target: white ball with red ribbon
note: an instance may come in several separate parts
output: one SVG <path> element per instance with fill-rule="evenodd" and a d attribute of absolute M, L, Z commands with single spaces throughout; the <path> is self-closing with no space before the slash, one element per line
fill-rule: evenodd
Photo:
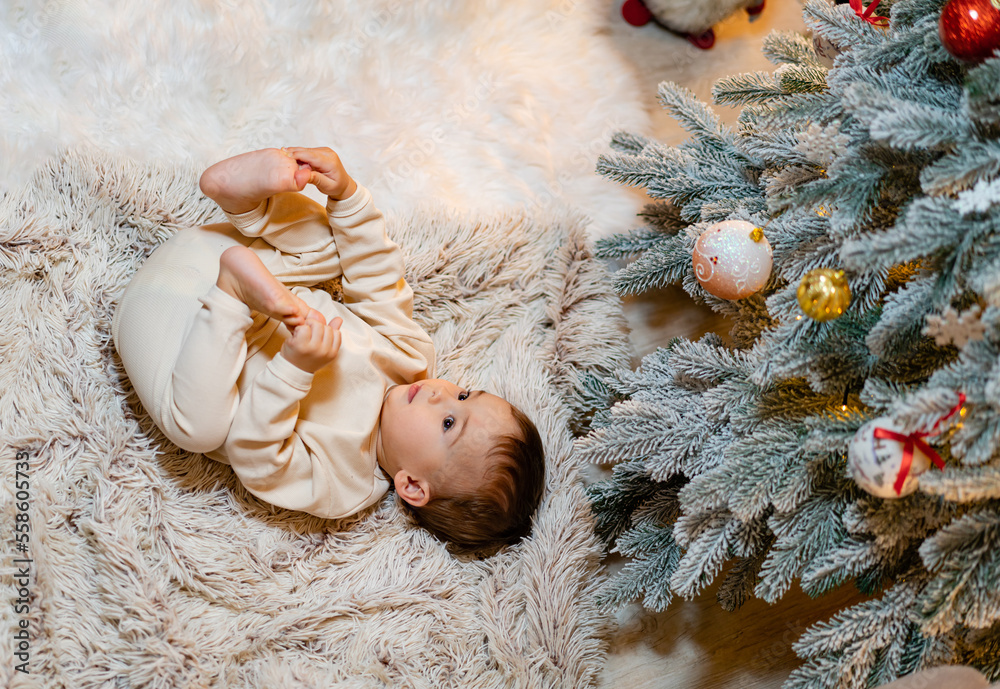
<path fill-rule="evenodd" d="M 918 488 L 918 477 L 929 469 L 932 464 L 943 469 L 943 462 L 924 440 L 926 433 L 905 434 L 901 427 L 889 417 L 880 417 L 863 425 L 854 436 L 848 448 L 848 465 L 852 476 L 857 484 L 868 493 L 883 498 L 897 498 L 912 494 Z"/>

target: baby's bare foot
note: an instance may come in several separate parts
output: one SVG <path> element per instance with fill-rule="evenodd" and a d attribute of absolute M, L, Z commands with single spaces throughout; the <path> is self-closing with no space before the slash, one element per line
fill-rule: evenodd
<path fill-rule="evenodd" d="M 313 310 L 272 275 L 253 251 L 244 246 L 234 246 L 224 251 L 220 259 L 220 269 L 217 284 L 222 290 L 246 304 L 253 310 L 281 321 L 289 328 L 304 324 L 307 317 Z"/>
<path fill-rule="evenodd" d="M 200 189 L 224 210 L 234 214 L 244 213 L 254 209 L 265 199 L 279 192 L 301 191 L 310 179 L 311 167 L 298 162 L 282 149 L 270 148 L 238 155 L 214 164 L 203 173 L 200 180 Z"/>

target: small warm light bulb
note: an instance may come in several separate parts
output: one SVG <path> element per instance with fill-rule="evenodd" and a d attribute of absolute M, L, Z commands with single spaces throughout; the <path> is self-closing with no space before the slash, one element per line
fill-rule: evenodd
<path fill-rule="evenodd" d="M 842 411 L 847 411 L 848 408 L 846 404 L 842 405 Z"/>
<path fill-rule="evenodd" d="M 798 316 L 796 316 L 796 320 L 801 320 L 802 316 L 800 315 Z"/>

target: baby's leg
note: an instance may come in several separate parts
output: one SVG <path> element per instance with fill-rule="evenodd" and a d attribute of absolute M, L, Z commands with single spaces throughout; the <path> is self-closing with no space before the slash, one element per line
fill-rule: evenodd
<path fill-rule="evenodd" d="M 215 164 L 206 170 L 201 179 L 201 189 L 227 212 L 229 220 L 244 236 L 261 240 L 250 247 L 263 258 L 270 273 L 284 284 L 310 286 L 338 277 L 342 274 L 336 243 L 323 207 L 297 191 L 303 189 L 312 173 L 308 165 L 300 165 L 289 155 L 280 149 L 265 149 L 236 156 Z M 268 249 L 275 249 L 276 253 L 265 258 Z"/>
<path fill-rule="evenodd" d="M 230 227 L 184 229 L 155 250 L 133 277 L 117 305 L 111 331 L 126 372 L 144 408 L 169 439 L 181 448 L 194 452 L 208 452 L 223 445 L 240 397 L 236 386 L 247 355 L 246 333 L 254 321 L 249 307 L 220 290 L 215 284 L 219 273 L 220 255 L 243 239 Z"/>
<path fill-rule="evenodd" d="M 279 149 L 270 148 L 251 152 L 235 156 L 214 164 L 203 173 L 200 182 L 201 190 L 228 213 L 241 214 L 255 209 L 264 200 L 278 193 L 302 191 L 310 178 L 311 170 L 307 165 L 299 165 L 290 155 Z"/>
<path fill-rule="evenodd" d="M 219 277 L 216 284 L 222 290 L 245 304 L 251 309 L 283 322 L 291 331 L 295 326 L 302 325 L 309 316 L 325 323 L 325 318 L 317 311 L 309 307 L 303 300 L 296 296 L 270 272 L 257 255 L 246 246 L 234 246 L 225 250 L 220 259 Z"/>

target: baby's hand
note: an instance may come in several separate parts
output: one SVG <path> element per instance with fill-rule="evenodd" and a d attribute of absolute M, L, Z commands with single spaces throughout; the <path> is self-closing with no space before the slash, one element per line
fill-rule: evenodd
<path fill-rule="evenodd" d="M 357 184 L 347 173 L 338 155 L 331 149 L 327 147 L 317 148 L 288 147 L 283 149 L 302 166 L 310 168 L 312 172 L 308 183 L 314 184 L 322 193 L 335 200 L 345 199 L 351 196 L 357 189 Z"/>
<path fill-rule="evenodd" d="M 318 319 L 314 316 L 319 312 L 311 312 L 305 323 L 295 327 L 290 338 L 286 339 L 281 349 L 282 355 L 291 363 L 306 372 L 314 373 L 333 361 L 337 354 L 341 343 L 341 334 L 339 329 L 343 320 L 337 316 L 328 326 L 320 315 Z"/>

